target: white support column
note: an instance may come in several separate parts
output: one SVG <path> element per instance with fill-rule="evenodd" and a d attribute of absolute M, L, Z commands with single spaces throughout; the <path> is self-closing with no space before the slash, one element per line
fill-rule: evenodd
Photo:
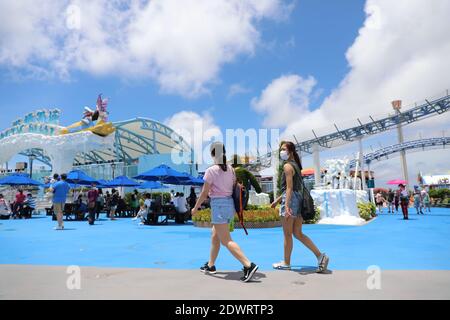
<path fill-rule="evenodd" d="M 316 186 L 320 185 L 321 181 L 320 161 L 319 147 L 318 144 L 314 144 L 313 149 L 314 168 L 315 182 L 315 186 Z"/>
<path fill-rule="evenodd" d="M 372 201 L 375 205 L 375 201 L 373 192 L 373 188 L 369 188 L 369 201 Z M 370 162 L 368 163 L 368 167 L 367 171 L 368 169 L 369 180 L 371 180 L 372 179 L 370 166 Z"/>
<path fill-rule="evenodd" d="M 407 165 L 406 157 L 406 153 L 404 150 L 400 152 L 400 156 L 403 175 L 403 179 L 408 182 L 409 182 Z M 402 102 L 401 100 L 397 100 L 392 102 L 392 105 L 397 115 L 401 115 L 401 111 Z M 398 138 L 398 143 L 403 145 L 404 141 L 403 132 L 401 123 L 400 122 L 397 126 Z"/>
<path fill-rule="evenodd" d="M 359 146 L 359 156 L 360 168 L 361 176 L 362 190 L 366 190 L 366 181 L 364 169 L 364 159 L 363 148 L 362 139 L 361 136 L 358 140 Z"/>

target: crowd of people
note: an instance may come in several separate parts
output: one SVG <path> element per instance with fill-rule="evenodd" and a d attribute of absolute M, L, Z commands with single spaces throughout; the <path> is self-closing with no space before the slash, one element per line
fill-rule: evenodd
<path fill-rule="evenodd" d="M 20 219 L 31 218 L 32 215 L 36 208 L 36 200 L 30 192 L 25 195 L 24 189 L 18 189 L 16 194 L 12 188 L 9 192 L 9 197 L 6 197 L 2 194 L 0 194 L 0 219 Z"/>
<path fill-rule="evenodd" d="M 428 192 L 425 188 L 420 189 L 419 186 L 414 186 L 414 191 L 408 192 L 405 185 L 399 184 L 397 190 L 389 189 L 385 197 L 380 191 L 376 193 L 375 198 L 375 202 L 379 213 L 382 213 L 384 206 L 387 205 L 388 213 L 398 213 L 400 207 L 405 220 L 409 219 L 408 218 L 408 207 L 414 207 L 417 214 L 424 214 L 424 210 L 425 211 L 431 212 L 431 200 L 430 196 Z"/>
<path fill-rule="evenodd" d="M 93 225 L 99 218 L 100 213 L 105 212 L 107 217 L 111 220 L 116 220 L 117 216 L 125 213 L 133 218 L 133 220 L 140 220 L 140 224 L 153 223 L 156 221 L 148 217 L 149 212 L 160 212 L 163 205 L 170 205 L 178 214 L 187 215 L 194 206 L 197 199 L 194 186 L 192 187 L 189 197 L 185 198 L 184 193 L 171 191 L 170 196 L 170 200 L 166 203 L 160 193 L 154 196 L 148 193 L 141 194 L 135 189 L 128 198 L 121 196 L 118 190 L 114 189 L 104 192 L 94 184 L 89 187 L 73 188 L 71 192 L 69 184 L 66 182 L 67 176 L 55 174 L 51 182 L 48 191 L 48 195 L 51 199 L 53 204 L 53 210 L 58 221 L 57 231 L 64 229 L 62 217 L 66 204 L 71 204 L 71 212 L 82 219 L 86 217 L 90 225 Z"/>

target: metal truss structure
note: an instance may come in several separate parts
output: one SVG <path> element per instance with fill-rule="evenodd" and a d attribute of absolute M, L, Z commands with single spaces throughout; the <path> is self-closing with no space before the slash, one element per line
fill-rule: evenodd
<path fill-rule="evenodd" d="M 450 137 L 442 137 L 440 138 L 433 138 L 410 141 L 401 144 L 397 144 L 386 147 L 375 151 L 364 156 L 364 163 L 368 165 L 374 161 L 380 161 L 389 159 L 390 155 L 398 153 L 402 151 L 415 150 L 422 149 L 423 151 L 437 148 L 441 147 L 445 148 L 446 146 L 450 144 Z M 356 167 L 357 160 L 352 160 L 349 164 L 351 168 Z"/>
<path fill-rule="evenodd" d="M 330 149 L 340 144 L 353 142 L 358 139 L 388 131 L 397 128 L 398 124 L 407 125 L 425 119 L 432 116 L 442 114 L 450 110 L 450 96 L 447 91 L 446 95 L 432 101 L 425 100 L 425 103 L 395 115 L 390 115 L 379 120 L 374 120 L 370 115 L 371 122 L 363 123 L 358 119 L 359 125 L 348 129 L 341 130 L 334 124 L 336 131 L 332 133 L 318 137 L 313 129 L 314 138 L 303 142 L 298 142 L 295 136 L 297 151 L 312 154 L 315 146 L 320 150 Z M 257 171 L 263 168 L 271 167 L 271 156 L 279 151 L 277 149 L 259 157 L 257 161 L 246 166 L 251 170 Z"/>

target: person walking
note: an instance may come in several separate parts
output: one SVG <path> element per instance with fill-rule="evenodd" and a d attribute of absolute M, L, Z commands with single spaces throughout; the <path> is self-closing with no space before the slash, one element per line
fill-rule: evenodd
<path fill-rule="evenodd" d="M 233 241 L 230 234 L 229 225 L 236 212 L 232 195 L 236 181 L 236 176 L 231 166 L 227 165 L 226 152 L 225 147 L 221 142 L 216 142 L 211 145 L 210 152 L 211 156 L 214 160 L 214 164 L 206 170 L 204 178 L 205 184 L 197 202 L 192 211 L 192 215 L 195 216 L 199 208 L 209 195 L 211 199 L 211 215 L 212 229 L 210 259 L 199 269 L 203 272 L 212 274 L 216 273 L 215 263 L 218 256 L 221 244 L 228 249 L 233 256 L 243 265 L 243 276 L 239 279 L 243 282 L 248 282 L 252 279 L 259 267 L 248 259 L 237 243 Z"/>
<path fill-rule="evenodd" d="M 389 189 L 388 194 L 388 207 L 389 213 L 394 213 L 394 202 L 395 194 L 392 189 Z"/>
<path fill-rule="evenodd" d="M 303 218 L 301 212 L 302 195 L 301 191 L 303 187 L 301 174 L 302 166 L 294 144 L 288 141 L 281 142 L 280 153 L 280 157 L 283 162 L 283 170 L 281 184 L 282 195 L 275 200 L 271 205 L 273 209 L 281 202 L 280 213 L 283 227 L 284 239 L 284 260 L 273 264 L 273 269 L 291 269 L 291 256 L 293 248 L 293 236 L 305 245 L 308 249 L 314 253 L 318 261 L 317 273 L 326 272 L 329 261 L 329 257 L 318 249 L 311 239 L 302 232 Z"/>
<path fill-rule="evenodd" d="M 69 184 L 66 182 L 67 178 L 67 174 L 62 174 L 59 181 L 55 182 L 52 186 L 53 192 L 53 206 L 56 217 L 57 217 L 58 225 L 54 230 L 64 230 L 63 217 L 63 212 L 65 204 L 70 188 Z"/>

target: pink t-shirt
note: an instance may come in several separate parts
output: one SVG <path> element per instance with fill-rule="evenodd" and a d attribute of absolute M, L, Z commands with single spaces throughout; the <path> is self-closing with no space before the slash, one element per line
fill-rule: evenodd
<path fill-rule="evenodd" d="M 235 182 L 235 177 L 234 172 L 231 166 L 228 166 L 227 171 L 223 171 L 219 165 L 214 165 L 207 169 L 204 176 L 204 180 L 212 186 L 208 195 L 212 198 L 224 197 L 228 197 L 232 195 L 233 191 L 233 187 Z"/>

